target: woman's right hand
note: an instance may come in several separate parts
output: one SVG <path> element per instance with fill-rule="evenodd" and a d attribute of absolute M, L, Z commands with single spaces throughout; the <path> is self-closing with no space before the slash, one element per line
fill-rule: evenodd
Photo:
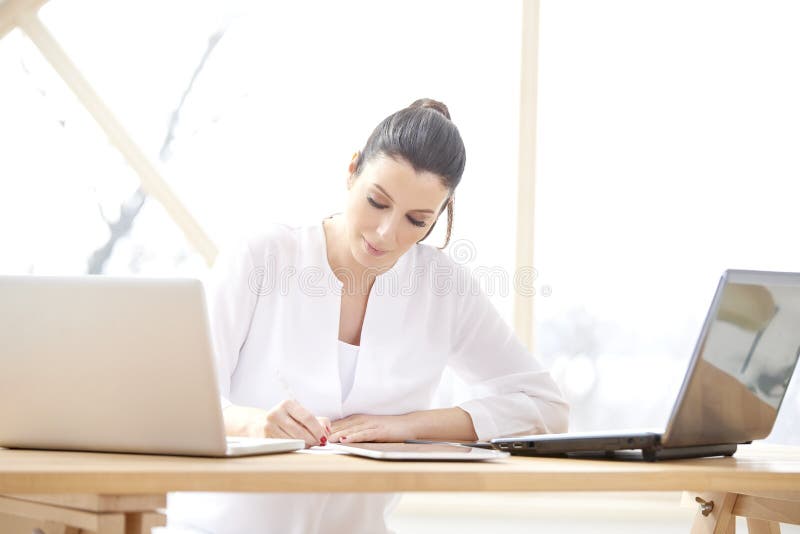
<path fill-rule="evenodd" d="M 226 434 L 232 436 L 282 438 L 303 439 L 308 447 L 325 444 L 330 433 L 330 419 L 322 417 L 316 417 L 298 402 L 292 399 L 286 399 L 268 411 L 257 408 L 232 405 L 223 410 L 223 415 L 225 422 Z"/>

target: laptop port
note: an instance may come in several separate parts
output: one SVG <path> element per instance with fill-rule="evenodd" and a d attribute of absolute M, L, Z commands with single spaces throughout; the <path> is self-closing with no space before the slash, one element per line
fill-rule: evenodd
<path fill-rule="evenodd" d="M 513 444 L 513 448 L 516 449 L 520 449 L 524 448 L 524 444 L 521 442 L 514 442 Z"/>

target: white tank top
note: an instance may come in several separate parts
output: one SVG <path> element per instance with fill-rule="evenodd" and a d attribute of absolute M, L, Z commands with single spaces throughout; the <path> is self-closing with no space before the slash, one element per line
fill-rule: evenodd
<path fill-rule="evenodd" d="M 352 388 L 354 380 L 357 361 L 358 359 L 359 346 L 351 345 L 340 340 L 338 342 L 338 355 L 339 371 L 342 395 L 342 403 L 346 400 Z"/>

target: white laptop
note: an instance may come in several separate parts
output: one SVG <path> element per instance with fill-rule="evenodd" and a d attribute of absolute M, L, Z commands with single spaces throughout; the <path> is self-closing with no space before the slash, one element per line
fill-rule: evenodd
<path fill-rule="evenodd" d="M 302 439 L 226 438 L 216 378 L 203 287 L 199 280 L 78 276 L 72 277 L 0 276 L 0 447 L 225 457 L 293 451 L 305 447 Z"/>

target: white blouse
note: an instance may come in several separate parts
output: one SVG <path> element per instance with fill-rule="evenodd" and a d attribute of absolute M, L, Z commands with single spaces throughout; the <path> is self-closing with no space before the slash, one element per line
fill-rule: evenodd
<path fill-rule="evenodd" d="M 323 223 L 302 227 L 272 225 L 262 234 L 221 255 L 214 268 L 214 276 L 207 286 L 211 326 L 218 370 L 222 406 L 232 404 L 270 409 L 290 395 L 315 415 L 337 419 L 353 414 L 399 414 L 429 409 L 446 365 L 481 391 L 481 397 L 459 404 L 470 415 L 479 440 L 515 434 L 561 432 L 567 428 L 568 406 L 550 375 L 519 341 L 467 269 L 433 246 L 417 244 L 399 258 L 392 268 L 378 276 L 368 298 L 359 347 L 347 348 L 338 339 L 342 284 L 328 264 Z M 168 517 L 170 526 L 188 526 L 219 534 L 246 532 L 275 533 L 387 533 L 384 517 L 395 497 L 381 494 L 178 494 L 169 495 Z"/>

